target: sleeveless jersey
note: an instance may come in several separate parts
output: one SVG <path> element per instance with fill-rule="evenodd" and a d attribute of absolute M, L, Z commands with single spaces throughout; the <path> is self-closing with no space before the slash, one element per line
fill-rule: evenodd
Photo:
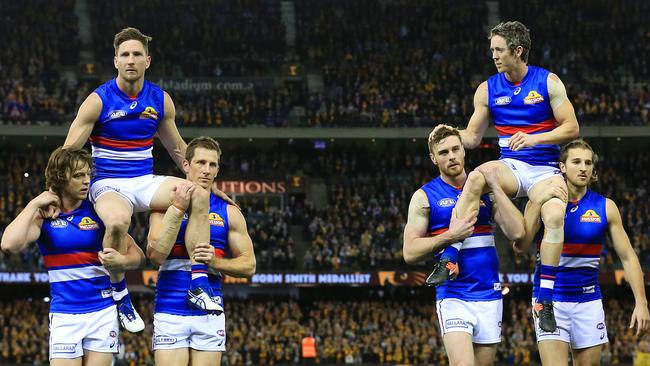
<path fill-rule="evenodd" d="M 102 244 L 104 233 L 104 227 L 89 201 L 84 200 L 79 208 L 69 213 L 61 213 L 57 219 L 44 219 L 41 229 L 41 233 L 37 243 L 43 257 L 44 264 L 48 271 L 51 293 L 50 312 L 78 314 L 98 311 L 114 305 L 108 271 L 102 266 L 98 258 L 98 252 L 102 250 Z"/>
<path fill-rule="evenodd" d="M 488 194 L 481 196 L 479 213 L 474 232 L 469 238 L 465 239 L 458 255 L 459 275 L 455 280 L 446 282 L 436 288 L 436 295 L 438 300 L 446 298 L 455 298 L 467 301 L 488 301 L 502 298 L 498 272 L 498 261 L 493 234 L 492 211 L 492 205 Z M 426 193 L 430 208 L 428 232 L 430 236 L 438 235 L 448 230 L 452 212 L 463 189 L 451 186 L 438 177 L 420 188 Z"/>
<path fill-rule="evenodd" d="M 542 144 L 517 151 L 513 151 L 507 146 L 511 136 L 520 131 L 529 134 L 537 134 L 553 130 L 557 125 L 550 104 L 550 98 L 548 92 L 547 80 L 550 72 L 540 67 L 529 66 L 528 71 L 521 83 L 516 85 L 506 79 L 505 73 L 499 73 L 488 78 L 488 105 L 499 139 L 499 144 L 501 151 L 501 158 L 512 158 L 533 165 L 558 165 L 560 147 L 558 145 Z"/>
<path fill-rule="evenodd" d="M 606 198 L 588 189 L 585 196 L 579 202 L 568 202 L 564 226 L 564 234 L 565 240 L 555 281 L 553 295 L 553 301 L 570 302 L 586 302 L 601 299 L 601 293 L 598 281 L 598 271 L 601 254 L 605 245 L 606 235 L 608 226 L 606 212 Z M 540 261 L 538 252 L 537 266 L 534 276 L 533 296 L 537 298 L 540 282 Z M 543 228 L 537 236 L 541 238 Z"/>
<path fill-rule="evenodd" d="M 155 303 L 155 312 L 186 316 L 191 315 L 206 315 L 203 311 L 194 308 L 187 304 L 186 300 L 187 292 L 190 287 L 191 277 L 191 263 L 185 245 L 185 232 L 187 224 L 187 214 L 183 220 L 175 243 L 166 261 L 160 266 L 157 280 Z M 216 256 L 223 258 L 229 250 L 227 244 L 229 227 L 226 202 L 213 194 L 210 194 L 210 207 L 208 217 L 210 225 L 210 242 L 214 249 Z M 209 268 L 208 280 L 214 296 L 221 296 L 221 275 Z"/>
<path fill-rule="evenodd" d="M 107 178 L 127 178 L 141 176 L 153 173 L 153 139 L 158 129 L 158 123 L 164 119 L 164 94 L 162 89 L 155 84 L 145 81 L 142 89 L 137 97 L 130 97 L 117 87 L 116 79 L 112 79 L 99 87 L 93 92 L 98 94 L 102 101 L 102 110 L 91 134 L 90 140 L 96 172 L 94 181 Z"/>

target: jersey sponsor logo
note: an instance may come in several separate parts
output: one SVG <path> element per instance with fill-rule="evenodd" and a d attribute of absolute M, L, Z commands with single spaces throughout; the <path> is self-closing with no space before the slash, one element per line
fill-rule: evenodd
<path fill-rule="evenodd" d="M 516 96 L 517 95 L 521 92 L 521 87 L 517 87 L 514 92 L 513 94 Z"/>
<path fill-rule="evenodd" d="M 216 213 L 211 212 L 208 217 L 210 224 L 210 225 L 224 227 L 224 220 Z"/>
<path fill-rule="evenodd" d="M 544 100 L 543 96 L 538 93 L 537 91 L 531 90 L 528 94 L 524 99 L 524 104 L 535 104 L 543 102 Z"/>
<path fill-rule="evenodd" d="M 68 226 L 68 222 L 62 219 L 61 219 L 58 218 L 51 221 L 50 226 L 53 228 L 64 228 Z"/>
<path fill-rule="evenodd" d="M 52 345 L 52 352 L 55 353 L 74 353 L 76 350 L 76 344 L 74 343 L 58 343 Z"/>
<path fill-rule="evenodd" d="M 578 206 L 576 206 L 574 207 L 569 211 L 572 213 L 574 213 L 576 210 L 577 212 Z"/>
<path fill-rule="evenodd" d="M 131 109 L 133 109 L 137 106 L 138 102 L 136 101 L 135 101 L 128 107 Z"/>
<path fill-rule="evenodd" d="M 580 222 L 591 223 L 601 223 L 601 217 L 593 210 L 587 210 L 580 218 Z"/>
<path fill-rule="evenodd" d="M 114 110 L 109 113 L 108 118 L 110 120 L 119 118 L 123 117 L 127 115 L 127 112 L 124 110 Z"/>
<path fill-rule="evenodd" d="M 494 283 L 493 285 L 494 291 L 499 291 L 503 288 L 502 287 L 501 283 Z"/>
<path fill-rule="evenodd" d="M 495 105 L 505 105 L 510 104 L 512 100 L 511 97 L 507 96 L 503 96 L 503 97 L 496 98 L 494 102 Z"/>
<path fill-rule="evenodd" d="M 590 285 L 592 286 L 584 286 L 583 289 L 583 293 L 587 294 L 590 293 L 595 293 L 595 285 Z"/>
<path fill-rule="evenodd" d="M 95 230 L 99 229 L 99 225 L 93 220 L 89 217 L 83 217 L 80 222 L 79 225 L 79 229 L 84 230 Z"/>
<path fill-rule="evenodd" d="M 154 339 L 154 344 L 157 345 L 170 345 L 176 343 L 177 339 L 176 337 L 164 336 L 155 336 Z"/>
<path fill-rule="evenodd" d="M 153 107 L 149 106 L 148 105 L 142 113 L 141 113 L 139 118 L 142 119 L 149 119 L 158 120 L 158 113 Z"/>
<path fill-rule="evenodd" d="M 443 198 L 438 201 L 437 204 L 440 207 L 450 207 L 455 205 L 456 204 L 456 200 L 452 198 Z"/>
<path fill-rule="evenodd" d="M 449 319 L 445 321 L 445 329 L 456 328 L 468 328 L 468 326 L 465 320 L 458 318 L 452 318 L 454 319 Z"/>

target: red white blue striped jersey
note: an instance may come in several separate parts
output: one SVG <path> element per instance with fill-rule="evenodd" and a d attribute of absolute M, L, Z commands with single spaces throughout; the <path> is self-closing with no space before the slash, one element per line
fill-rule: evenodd
<path fill-rule="evenodd" d="M 57 219 L 47 219 L 43 221 L 40 237 L 37 241 L 45 266 L 48 271 L 51 293 L 50 313 L 86 313 L 98 311 L 114 305 L 108 272 L 101 264 L 98 258 L 98 252 L 102 250 L 102 244 L 104 233 L 104 226 L 89 201 L 84 200 L 79 208 L 69 213 L 61 213 Z"/>
<path fill-rule="evenodd" d="M 553 300 L 564 302 L 586 302 L 601 299 L 601 293 L 598 281 L 598 274 L 601 254 L 604 248 L 608 226 L 606 211 L 606 198 L 588 189 L 586 194 L 579 202 L 568 202 L 564 226 L 564 234 L 565 240 L 555 281 L 553 295 Z M 533 298 L 538 296 L 540 282 L 540 262 L 538 251 L 537 266 L 534 276 Z M 540 238 L 544 227 L 537 236 Z"/>
<path fill-rule="evenodd" d="M 488 301 L 502 298 L 498 272 L 498 259 L 493 235 L 494 227 L 492 220 L 492 204 L 488 194 L 481 196 L 479 212 L 474 232 L 471 236 L 463 241 L 463 246 L 458 254 L 459 276 L 453 281 L 447 281 L 436 288 L 436 299 L 455 298 L 467 301 Z M 433 236 L 441 234 L 448 230 L 452 212 L 462 191 L 462 187 L 458 188 L 448 184 L 439 177 L 424 185 L 421 189 L 426 193 L 430 208 L 428 235 Z"/>
<path fill-rule="evenodd" d="M 187 214 L 182 223 L 175 243 L 166 261 L 161 265 L 159 269 L 155 300 L 155 312 L 186 316 L 191 315 L 206 315 L 203 311 L 196 309 L 187 304 L 186 300 L 187 292 L 190 287 L 191 277 L 191 263 L 185 245 L 185 232 L 187 224 Z M 211 193 L 210 198 L 210 207 L 208 217 L 210 225 L 210 243 L 214 247 L 215 255 L 222 258 L 226 256 L 229 251 L 228 242 L 228 235 L 229 227 L 227 209 L 228 203 Z M 214 296 L 218 296 L 221 299 L 218 303 L 223 304 L 221 296 L 221 275 L 210 268 L 208 275 L 208 280 Z"/>
<path fill-rule="evenodd" d="M 520 131 L 529 134 L 538 134 L 553 130 L 557 125 L 550 104 L 547 82 L 550 72 L 540 67 L 529 66 L 527 74 L 519 84 L 514 84 L 508 81 L 504 73 L 499 73 L 489 78 L 487 82 L 488 86 L 488 105 L 499 139 L 499 145 L 501 149 L 501 158 L 512 158 L 533 165 L 558 165 L 560 147 L 558 145 L 542 144 L 516 151 L 510 150 L 508 143 L 511 136 Z"/>
<path fill-rule="evenodd" d="M 164 119 L 164 91 L 155 84 L 145 81 L 142 89 L 137 97 L 128 97 L 117 85 L 116 80 L 112 79 L 99 87 L 95 91 L 102 100 L 102 110 L 91 134 L 90 140 L 96 172 L 94 181 L 107 178 L 127 178 L 141 176 L 153 173 L 153 139 L 158 129 L 158 124 Z"/>

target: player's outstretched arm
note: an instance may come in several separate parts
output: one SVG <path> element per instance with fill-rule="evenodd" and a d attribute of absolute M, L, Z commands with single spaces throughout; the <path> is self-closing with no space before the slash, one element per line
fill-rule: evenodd
<path fill-rule="evenodd" d="M 463 240 L 472 234 L 477 217 L 476 211 L 472 213 L 463 219 L 458 219 L 454 209 L 451 216 L 451 220 L 447 231 L 439 235 L 431 237 L 427 236 L 430 208 L 426 195 L 423 190 L 419 190 L 414 193 L 410 202 L 407 223 L 404 230 L 403 241 L 403 256 L 406 263 L 413 264 L 432 258 L 434 254 L 452 244 Z"/>
<path fill-rule="evenodd" d="M 626 279 L 630 285 L 634 295 L 635 301 L 635 308 L 631 317 L 630 328 L 637 327 L 637 335 L 650 329 L 650 315 L 644 285 L 644 275 L 637 256 L 624 229 L 621 216 L 617 206 L 612 200 L 607 199 L 606 206 L 606 212 L 608 220 L 608 230 L 615 250 L 622 262 Z"/>
<path fill-rule="evenodd" d="M 462 141 L 465 148 L 472 149 L 477 147 L 480 143 L 489 124 L 490 115 L 488 107 L 488 90 L 487 81 L 480 84 L 475 93 L 473 102 L 474 106 L 474 111 L 469 121 L 466 129 L 460 131 Z"/>
<path fill-rule="evenodd" d="M 30 244 L 34 242 L 39 238 L 45 212 L 60 205 L 60 200 L 58 196 L 50 191 L 45 191 L 35 198 L 31 200 L 16 218 L 8 225 L 3 234 L 0 246 L 4 250 L 14 252 L 19 252 L 23 250 Z"/>
<path fill-rule="evenodd" d="M 485 178 L 487 184 L 490 188 L 492 192 L 493 210 L 493 214 L 495 221 L 501 228 L 505 236 L 511 241 L 518 241 L 523 239 L 525 235 L 524 219 L 521 213 L 504 192 L 499 183 L 498 173 L 496 167 L 481 167 L 476 170 L 481 172 Z"/>
<path fill-rule="evenodd" d="M 164 119 L 160 124 L 157 132 L 161 142 L 171 157 L 180 169 L 183 170 L 182 164 L 185 157 L 186 149 L 187 145 L 180 134 L 175 123 L 175 107 L 171 98 L 167 92 L 164 92 Z"/>
<path fill-rule="evenodd" d="M 195 185 L 189 182 L 184 182 L 173 188 L 171 192 L 172 198 L 172 204 L 164 213 L 155 211 L 150 214 L 150 226 L 148 236 L 147 255 L 155 265 L 161 265 L 167 258 L 176 240 L 185 214 L 190 204 L 192 192 L 196 189 Z"/>
<path fill-rule="evenodd" d="M 122 272 L 130 270 L 135 270 L 143 267 L 146 261 L 144 254 L 131 236 L 127 234 L 127 252 L 123 255 L 114 249 L 112 248 L 106 248 L 98 253 L 98 257 L 103 266 L 108 270 L 112 272 Z"/>
<path fill-rule="evenodd" d="M 64 148 L 77 149 L 81 149 L 88 139 L 94 127 L 95 122 L 99 119 L 102 108 L 102 103 L 101 99 L 97 94 L 93 92 L 85 100 L 80 107 L 77 114 L 70 127 L 64 144 Z"/>
<path fill-rule="evenodd" d="M 215 256 L 214 247 L 207 243 L 200 243 L 195 247 L 194 258 L 197 262 L 205 263 L 215 270 L 233 277 L 243 277 L 250 278 L 256 273 L 256 260 L 252 240 L 249 236 L 245 220 L 239 209 L 233 206 L 227 206 L 229 227 L 228 238 L 228 245 L 233 258 L 222 258 Z"/>

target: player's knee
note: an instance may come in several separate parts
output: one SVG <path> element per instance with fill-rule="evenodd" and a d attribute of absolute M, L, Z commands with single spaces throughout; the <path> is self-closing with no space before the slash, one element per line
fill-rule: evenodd
<path fill-rule="evenodd" d="M 124 234 L 127 232 L 130 225 L 130 216 L 124 215 L 117 213 L 113 213 L 109 215 L 103 219 L 106 231 L 113 234 Z"/>
<path fill-rule="evenodd" d="M 468 174 L 467 180 L 465 184 L 466 189 L 468 189 L 474 193 L 481 194 L 486 183 L 485 179 L 482 173 L 478 171 L 474 170 Z"/>
<path fill-rule="evenodd" d="M 541 211 L 542 219 L 544 223 L 545 227 L 549 228 L 558 229 L 563 229 L 564 220 L 566 208 L 566 203 L 558 198 L 554 197 L 549 200 L 542 205 Z"/>

